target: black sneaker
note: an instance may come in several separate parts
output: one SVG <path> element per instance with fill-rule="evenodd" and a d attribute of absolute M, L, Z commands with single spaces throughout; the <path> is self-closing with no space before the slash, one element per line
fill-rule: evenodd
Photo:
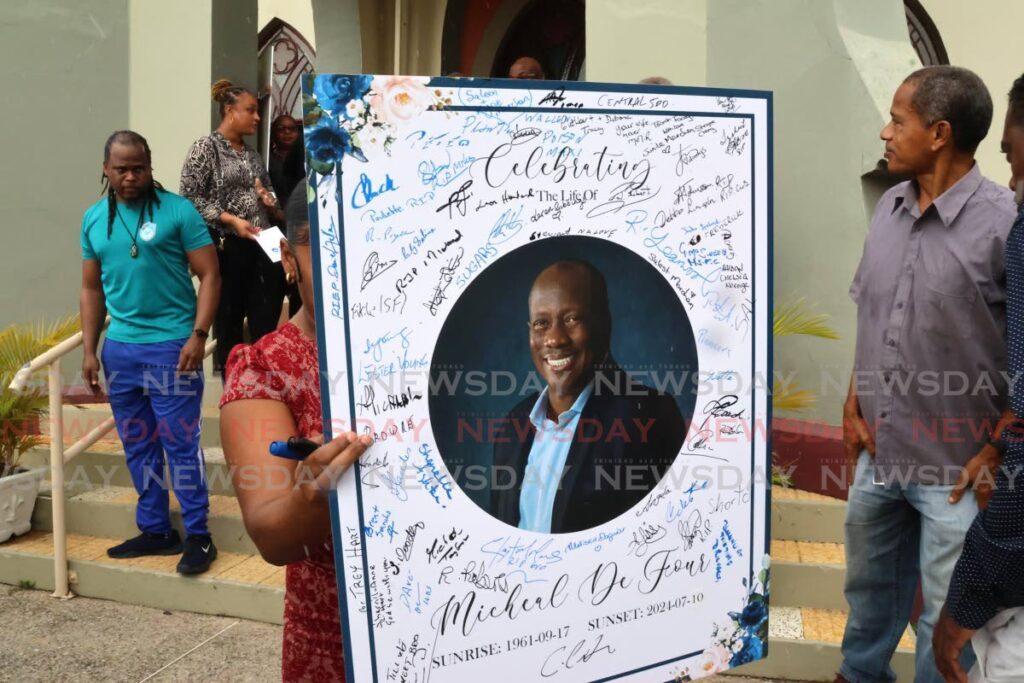
<path fill-rule="evenodd" d="M 182 553 L 181 539 L 176 529 L 166 534 L 157 534 L 145 532 L 134 538 L 128 540 L 107 550 L 107 556 L 116 559 L 124 559 L 145 556 L 159 555 L 164 556 Z"/>
<path fill-rule="evenodd" d="M 208 570 L 211 564 L 217 556 L 217 550 L 209 535 L 191 535 L 186 537 L 183 554 L 177 566 L 177 572 L 186 575 L 199 574 Z"/>

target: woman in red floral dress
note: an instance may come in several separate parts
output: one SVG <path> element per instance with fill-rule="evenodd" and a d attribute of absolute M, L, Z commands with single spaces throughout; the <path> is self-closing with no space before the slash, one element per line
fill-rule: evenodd
<path fill-rule="evenodd" d="M 371 439 L 346 432 L 321 447 L 301 463 L 274 457 L 268 452 L 270 441 L 283 441 L 294 435 L 317 439 L 322 433 L 321 403 L 313 303 L 312 265 L 304 191 L 293 192 L 286 210 L 288 241 L 282 241 L 282 259 L 288 280 L 297 282 L 303 306 L 290 321 L 250 346 L 239 345 L 232 350 L 226 368 L 226 382 L 221 404 L 221 437 L 247 531 L 266 561 L 287 566 L 281 677 L 285 681 L 342 681 L 345 677 L 336 577 L 334 568 L 328 496 L 336 479 L 363 453 Z"/>

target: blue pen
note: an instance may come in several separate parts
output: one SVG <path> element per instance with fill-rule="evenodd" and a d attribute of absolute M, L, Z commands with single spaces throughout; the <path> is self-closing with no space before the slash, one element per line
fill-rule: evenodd
<path fill-rule="evenodd" d="M 303 461 L 314 451 L 320 446 L 314 442 L 297 437 L 290 437 L 287 442 L 283 441 L 272 441 L 269 447 L 269 452 L 275 456 L 298 461 Z"/>

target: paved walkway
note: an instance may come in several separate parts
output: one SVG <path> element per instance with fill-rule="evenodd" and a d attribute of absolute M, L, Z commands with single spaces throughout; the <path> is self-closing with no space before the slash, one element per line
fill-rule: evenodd
<path fill-rule="evenodd" d="M 23 682 L 57 680 L 167 683 L 215 680 L 221 682 L 279 682 L 281 627 L 236 619 L 154 609 L 79 597 L 66 602 L 54 599 L 45 591 L 27 590 L 0 584 L 0 679 Z M 707 679 L 713 683 L 756 683 L 764 679 L 721 677 Z"/>

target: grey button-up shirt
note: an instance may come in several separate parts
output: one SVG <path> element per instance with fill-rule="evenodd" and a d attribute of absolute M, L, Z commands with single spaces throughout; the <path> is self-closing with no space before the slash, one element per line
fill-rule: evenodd
<path fill-rule="evenodd" d="M 854 379 L 863 415 L 876 435 L 876 471 L 885 481 L 946 485 L 954 483 L 961 467 L 980 449 L 1007 404 L 1008 379 L 1006 369 L 1005 322 L 1005 243 L 1016 214 L 1011 192 L 984 178 L 976 165 L 922 214 L 919 209 L 917 187 L 913 181 L 901 183 L 886 192 L 876 208 L 850 293 L 858 308 Z"/>

